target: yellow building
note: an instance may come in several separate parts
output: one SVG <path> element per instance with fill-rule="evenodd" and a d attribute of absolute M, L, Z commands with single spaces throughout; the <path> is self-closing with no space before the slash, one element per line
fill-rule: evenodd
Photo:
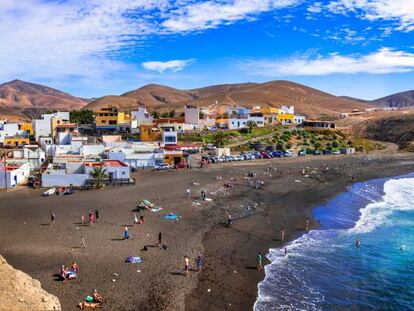
<path fill-rule="evenodd" d="M 11 147 L 17 147 L 30 144 L 29 138 L 27 137 L 6 137 L 4 140 L 4 146 Z"/>
<path fill-rule="evenodd" d="M 260 109 L 260 112 L 265 115 L 275 114 L 278 115 L 280 114 L 280 110 L 279 108 L 271 107 L 264 107 Z"/>
<path fill-rule="evenodd" d="M 279 123 L 283 125 L 293 125 L 295 121 L 295 115 L 293 114 L 279 114 L 277 118 Z"/>
<path fill-rule="evenodd" d="M 20 124 L 20 130 L 22 130 L 26 131 L 29 135 L 33 135 L 33 128 L 32 123 L 28 122 L 25 122 Z"/>
<path fill-rule="evenodd" d="M 170 150 L 165 150 L 164 157 L 164 163 L 166 163 L 172 165 L 185 162 L 184 159 L 185 159 L 182 151 Z"/>
<path fill-rule="evenodd" d="M 161 131 L 157 128 L 152 125 L 141 124 L 140 127 L 140 141 L 143 142 L 149 142 L 160 141 L 161 139 Z"/>
<path fill-rule="evenodd" d="M 126 114 L 123 112 L 119 112 L 117 108 L 113 107 L 110 107 L 106 108 L 102 108 L 99 110 L 95 112 L 95 124 L 97 129 L 117 129 L 118 126 L 130 122 L 130 118 L 128 114 Z"/>

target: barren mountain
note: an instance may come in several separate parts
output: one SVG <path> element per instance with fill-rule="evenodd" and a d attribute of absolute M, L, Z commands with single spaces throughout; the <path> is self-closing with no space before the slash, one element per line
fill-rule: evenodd
<path fill-rule="evenodd" d="M 394 107 L 403 108 L 410 107 L 414 106 L 414 90 L 410 91 L 408 91 L 395 94 L 382 98 L 375 100 L 371 102 L 370 103 L 376 106 L 387 107 Z"/>
<path fill-rule="evenodd" d="M 21 115 L 21 114 L 32 117 L 48 110 L 69 110 L 80 109 L 88 103 L 86 100 L 72 96 L 68 94 L 55 89 L 40 85 L 17 80 L 15 80 L 10 82 L 0 85 L 0 102 L 3 108 L 7 108 L 13 114 L 17 116 Z M 2 113 L 4 111 L 0 111 L 0 116 L 5 117 Z"/>
<path fill-rule="evenodd" d="M 89 104 L 84 108 L 94 110 L 107 104 L 119 107 L 120 109 L 129 110 L 133 108 L 134 102 L 131 101 L 125 102 L 125 98 L 136 100 L 136 106 L 140 104 L 152 109 L 180 109 L 186 104 L 191 104 L 199 106 L 205 106 L 214 109 L 225 106 L 241 105 L 249 107 L 260 105 L 261 106 L 272 106 L 277 107 L 283 105 L 294 105 L 297 112 L 305 114 L 334 114 L 340 112 L 352 111 L 354 109 L 363 109 L 371 105 L 355 101 L 350 99 L 338 97 L 303 85 L 287 81 L 273 81 L 261 84 L 255 83 L 251 83 L 220 85 L 188 90 L 180 90 L 160 85 L 150 84 L 119 96 L 103 97 Z"/>

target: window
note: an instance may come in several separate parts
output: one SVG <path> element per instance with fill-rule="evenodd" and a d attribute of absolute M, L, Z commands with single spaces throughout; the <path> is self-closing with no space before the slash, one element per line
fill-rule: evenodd
<path fill-rule="evenodd" d="M 118 123 L 114 120 L 109 120 L 109 125 L 115 125 Z"/>
<path fill-rule="evenodd" d="M 106 120 L 101 120 L 101 123 L 106 123 Z"/>

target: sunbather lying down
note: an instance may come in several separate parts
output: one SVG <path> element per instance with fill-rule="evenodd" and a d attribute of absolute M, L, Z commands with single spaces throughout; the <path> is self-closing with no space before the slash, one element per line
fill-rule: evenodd
<path fill-rule="evenodd" d="M 93 302 L 81 302 L 83 303 L 79 303 L 78 306 L 81 309 L 95 309 L 103 307 L 101 303 Z"/>

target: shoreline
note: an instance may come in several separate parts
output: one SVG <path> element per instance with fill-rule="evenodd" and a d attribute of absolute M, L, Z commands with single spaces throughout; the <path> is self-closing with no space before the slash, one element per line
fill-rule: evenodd
<path fill-rule="evenodd" d="M 344 173 L 336 178 L 334 182 L 328 178 L 324 183 L 316 187 L 317 193 L 306 188 L 284 196 L 280 201 L 274 204 L 274 209 L 279 209 L 284 205 L 289 205 L 295 202 L 295 197 L 309 198 L 305 201 L 301 200 L 302 213 L 296 213 L 296 220 L 290 221 L 291 228 L 286 227 L 285 242 L 271 238 L 270 228 L 263 228 L 262 237 L 250 235 L 249 230 L 254 222 L 261 222 L 263 226 L 277 226 L 281 223 L 276 213 L 272 214 L 269 208 L 261 213 L 270 217 L 261 217 L 256 214 L 242 220 L 242 224 L 237 224 L 238 235 L 226 238 L 234 241 L 235 245 L 242 245 L 246 249 L 253 249 L 266 250 L 261 254 L 266 256 L 272 248 L 278 248 L 297 239 L 306 232 L 298 219 L 298 215 L 302 215 L 302 220 L 308 217 L 311 221 L 310 229 L 319 229 L 319 224 L 313 217 L 313 209 L 330 200 L 344 191 L 350 184 L 381 178 L 392 178 L 414 171 L 414 163 L 398 163 L 404 160 L 407 154 L 399 153 L 396 157 L 392 156 L 376 155 L 372 158 L 368 156 L 365 161 L 360 158 L 355 162 L 370 162 L 370 166 L 360 167 L 353 181 L 348 166 L 348 174 Z M 258 284 L 264 280 L 265 272 L 255 270 L 255 251 L 248 252 L 235 249 L 221 251 L 225 253 L 234 253 L 232 259 L 225 262 L 216 262 L 211 266 L 212 270 L 220 270 L 215 272 L 215 277 L 208 276 L 200 279 L 196 287 L 186 301 L 186 310 L 196 310 L 202 306 L 206 306 L 210 310 L 232 309 L 237 310 L 252 310 L 258 296 Z M 207 253 L 211 253 L 216 258 L 220 252 L 217 246 L 219 242 L 218 236 L 222 236 L 222 229 L 212 228 L 202 240 Z M 268 192 L 270 187 L 277 186 L 277 182 L 271 183 L 265 187 Z M 243 261 L 242 257 L 248 258 L 246 265 Z M 229 266 L 234 268 L 232 276 Z M 230 281 L 224 281 L 225 277 L 230 277 Z M 271 263 L 266 257 L 266 265 Z M 380 166 L 382 170 L 374 170 Z M 276 236 L 278 230 L 273 230 Z M 223 280 L 217 283 L 217 278 Z M 205 289 L 212 289 L 209 293 Z M 386 168 L 381 166 L 389 164 Z M 224 275 L 221 279 L 219 274 Z M 347 168 L 342 168 L 346 172 Z M 243 243 L 239 242 L 244 239 Z"/>
<path fill-rule="evenodd" d="M 339 193 L 353 182 L 414 171 L 414 153 L 400 153 L 389 155 L 379 153 L 370 155 L 291 158 L 270 160 L 273 172 L 266 172 L 266 161 L 258 161 L 212 165 L 201 170 L 162 172 L 143 171 L 137 173 L 137 186 L 109 188 L 95 191 L 80 191 L 71 196 L 40 197 L 41 191 L 25 190 L 14 193 L 0 193 L 0 199 L 7 203 L 0 207 L 0 233 L 5 237 L 0 242 L 0 253 L 16 268 L 39 280 L 46 290 L 60 298 L 63 310 L 75 310 L 75 306 L 92 288 L 97 288 L 108 301 L 101 310 L 221 310 L 225 309 L 251 310 L 258 294 L 257 284 L 264 279 L 264 272 L 255 270 L 257 250 L 267 255 L 269 249 L 281 245 L 278 234 L 281 225 L 286 228 L 285 243 L 303 233 L 306 218 L 311 219 L 311 230 L 319 226 L 312 218 L 312 208 Z M 165 209 L 158 213 L 144 212 L 146 224 L 130 227 L 131 240 L 120 241 L 125 224 L 132 223 L 133 210 L 138 202 L 146 198 Z M 53 276 L 62 264 L 70 264 L 75 259 L 81 268 L 79 278 L 70 282 L 56 282 Z M 203 251 L 204 266 L 202 273 L 192 272 L 189 278 L 182 275 L 183 255 L 190 256 L 192 266 L 198 251 Z M 101 218 L 95 226 L 79 226 L 80 215 L 94 209 L 100 209 Z M 144 245 L 154 245 L 161 230 L 168 246 L 167 252 L 150 246 L 147 252 L 142 250 Z M 264 189 L 253 189 L 244 177 L 249 172 L 255 172 L 257 180 L 264 180 Z M 201 190 L 215 193 L 212 197 L 213 201 L 194 206 Z M 131 255 L 143 256 L 144 262 L 137 266 L 124 264 L 125 258 Z M 177 221 L 167 221 L 160 217 L 171 211 L 183 217 Z M 57 214 L 57 226 L 48 225 L 51 209 Z M 231 229 L 225 226 L 227 211 L 231 212 L 234 221 Z M 88 247 L 84 250 L 78 247 L 80 235 L 84 235 Z M 309 179 L 303 176 L 302 170 L 308 166 Z M 223 190 L 223 183 L 232 183 L 234 187 Z M 185 197 L 186 187 L 191 189 L 191 199 Z"/>

